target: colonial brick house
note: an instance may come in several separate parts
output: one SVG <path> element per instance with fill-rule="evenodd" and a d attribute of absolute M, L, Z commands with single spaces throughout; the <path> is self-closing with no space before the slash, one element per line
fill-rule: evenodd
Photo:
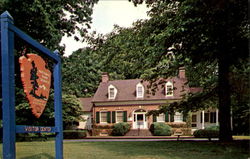
<path fill-rule="evenodd" d="M 109 81 L 109 77 L 108 73 L 102 73 L 102 80 L 93 98 L 90 99 L 92 100 L 91 107 L 92 105 L 93 133 L 95 135 L 110 135 L 112 126 L 113 124 L 121 122 L 127 122 L 131 124 L 131 132 L 134 130 L 134 133 L 129 133 L 130 135 L 140 134 L 136 132 L 139 130 L 142 131 L 144 130 L 147 132 L 153 122 L 165 122 L 175 128 L 176 125 L 182 125 L 181 128 L 188 128 L 185 117 L 182 113 L 176 112 L 172 114 L 168 112 L 164 114 L 160 114 L 159 116 L 146 116 L 146 113 L 150 111 L 159 109 L 159 106 L 169 103 L 178 101 L 182 99 L 182 95 L 186 93 L 198 91 L 201 89 L 197 88 L 190 88 L 187 84 L 186 86 L 187 81 L 184 68 L 180 68 L 178 76 L 166 79 L 164 79 L 164 84 L 157 87 L 155 94 L 151 94 L 147 93 L 147 87 L 149 83 L 140 79 L 118 80 Z M 218 118 L 217 113 L 214 117 L 214 110 L 209 110 L 209 117 L 204 111 L 200 112 L 197 112 L 192 115 L 192 123 L 193 128 L 201 128 L 205 126 L 205 121 L 210 123 L 210 117 L 213 123 L 218 123 Z M 191 133 L 191 127 L 188 127 L 190 131 L 185 133 L 187 134 Z M 201 113 L 201 117 L 197 115 Z M 149 135 L 148 133 L 143 135 Z M 84 105 L 84 101 L 82 104 Z"/>

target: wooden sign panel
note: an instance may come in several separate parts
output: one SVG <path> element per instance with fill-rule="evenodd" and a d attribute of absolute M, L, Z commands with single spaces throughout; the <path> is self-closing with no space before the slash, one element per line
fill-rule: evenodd
<path fill-rule="evenodd" d="M 21 56 L 19 59 L 21 74 L 21 78 L 24 89 L 24 91 L 29 102 L 33 115 L 38 118 L 41 116 L 44 110 L 49 97 L 50 88 L 51 84 L 51 72 L 45 67 L 46 65 L 45 61 L 41 57 L 36 54 L 27 54 L 27 58 L 26 56 Z"/>

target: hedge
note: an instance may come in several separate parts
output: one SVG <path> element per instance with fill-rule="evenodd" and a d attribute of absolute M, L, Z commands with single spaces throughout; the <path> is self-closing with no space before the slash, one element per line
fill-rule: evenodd
<path fill-rule="evenodd" d="M 86 131 L 82 130 L 64 130 L 63 135 L 65 140 L 66 139 L 78 139 L 85 138 L 87 135 Z"/>
<path fill-rule="evenodd" d="M 171 128 L 170 126 L 165 124 L 166 123 L 160 123 L 154 122 L 156 123 L 151 124 L 150 129 L 151 133 L 155 136 L 171 136 Z"/>
<path fill-rule="evenodd" d="M 195 136 L 193 137 L 200 138 L 209 138 L 207 139 L 211 140 L 211 138 L 215 138 L 219 137 L 219 131 L 217 130 L 213 130 L 199 129 L 200 130 L 195 130 L 193 134 Z"/>
<path fill-rule="evenodd" d="M 131 124 L 126 123 L 122 123 L 124 122 L 115 124 L 114 125 L 112 132 L 112 135 L 115 136 L 123 136 L 129 131 L 131 126 L 129 125 Z"/>

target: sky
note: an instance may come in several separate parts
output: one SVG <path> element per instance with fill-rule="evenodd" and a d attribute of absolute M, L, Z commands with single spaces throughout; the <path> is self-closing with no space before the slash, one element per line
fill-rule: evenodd
<path fill-rule="evenodd" d="M 101 0 L 94 6 L 93 10 L 91 30 L 90 28 L 89 32 L 95 31 L 98 33 L 106 34 L 112 31 L 114 24 L 116 24 L 123 27 L 131 27 L 133 22 L 139 19 L 144 19 L 148 18 L 147 13 L 148 9 L 145 4 L 139 5 L 136 8 L 132 2 L 128 2 L 128 0 Z M 62 38 L 61 44 L 65 44 L 66 46 L 65 52 L 65 56 L 68 56 L 78 49 L 87 46 L 87 44 L 85 43 L 75 41 L 73 37 L 66 37 L 66 36 Z"/>

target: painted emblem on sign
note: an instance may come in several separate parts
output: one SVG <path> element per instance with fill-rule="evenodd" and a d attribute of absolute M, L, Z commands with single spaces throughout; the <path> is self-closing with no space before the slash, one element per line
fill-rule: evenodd
<path fill-rule="evenodd" d="M 51 73 L 45 66 L 46 64 L 44 60 L 39 56 L 35 54 L 27 54 L 27 58 L 26 56 L 21 56 L 19 59 L 21 74 L 21 78 L 24 89 L 24 91 L 29 102 L 32 112 L 36 118 L 39 118 L 42 114 L 44 110 L 49 97 L 50 88 L 51 84 Z"/>

